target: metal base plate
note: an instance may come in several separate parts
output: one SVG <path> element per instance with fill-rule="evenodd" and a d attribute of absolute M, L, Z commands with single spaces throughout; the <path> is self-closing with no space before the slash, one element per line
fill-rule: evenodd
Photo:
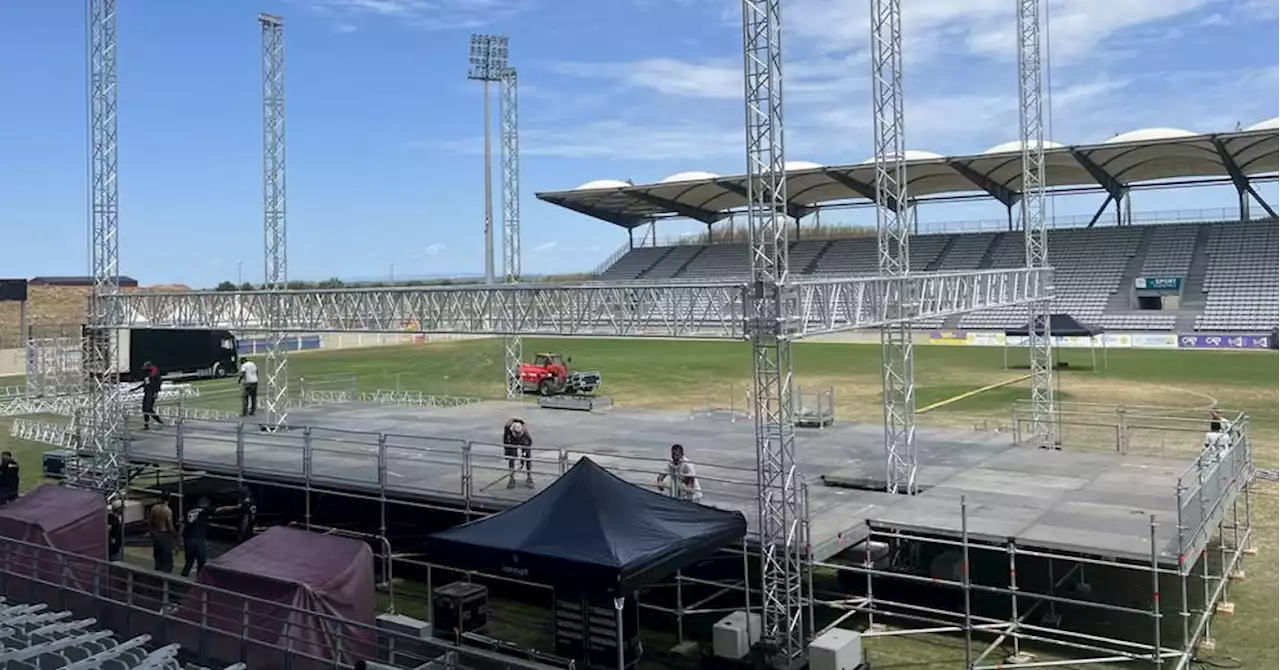
<path fill-rule="evenodd" d="M 582 411 L 598 411 L 612 408 L 613 402 L 611 398 L 604 396 L 589 396 L 562 395 L 558 396 L 540 397 L 538 401 L 539 408 Z"/>

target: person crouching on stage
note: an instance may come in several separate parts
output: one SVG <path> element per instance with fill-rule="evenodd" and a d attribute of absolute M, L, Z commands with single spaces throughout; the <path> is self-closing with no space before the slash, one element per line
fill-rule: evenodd
<path fill-rule="evenodd" d="M 523 420 L 516 418 L 511 418 L 504 426 L 503 434 L 504 454 L 507 460 L 509 473 L 507 489 L 515 488 L 517 470 L 516 461 L 518 457 L 526 473 L 525 488 L 534 488 L 532 475 L 531 448 L 533 443 L 529 429 Z"/>
<path fill-rule="evenodd" d="M 140 385 L 133 389 L 133 393 L 142 390 L 143 394 L 142 400 L 143 430 L 150 430 L 149 423 L 152 419 L 159 425 L 165 424 L 155 409 L 155 403 L 161 388 L 162 379 L 158 367 L 149 361 L 143 364 L 144 380 Z"/>

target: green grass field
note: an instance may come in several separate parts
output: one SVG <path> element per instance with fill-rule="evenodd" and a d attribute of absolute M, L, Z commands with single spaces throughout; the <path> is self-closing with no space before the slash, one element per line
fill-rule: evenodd
<path fill-rule="evenodd" d="M 1069 402 L 1182 408 L 1191 417 L 1214 406 L 1244 411 L 1251 416 L 1250 429 L 1260 467 L 1276 467 L 1278 436 L 1277 354 L 1270 352 L 1222 352 L 1111 350 L 1107 370 L 1092 370 L 1088 350 L 1059 350 L 1060 358 L 1070 366 L 1059 374 L 1061 399 Z M 745 405 L 751 360 L 746 343 L 649 340 L 526 339 L 525 352 L 558 351 L 574 357 L 574 367 L 601 370 L 606 385 L 602 391 L 621 405 L 679 410 Z M 290 358 L 290 377 L 321 386 L 332 375 L 355 374 L 361 390 L 396 388 L 443 394 L 499 397 L 502 392 L 502 341 L 485 339 L 412 346 L 303 353 Z M 1219 658 L 1234 657 L 1245 668 L 1277 667 L 1276 485 L 1260 482 L 1255 488 L 1254 529 L 1259 555 L 1248 562 L 1246 580 L 1230 589 L 1236 608 L 1234 616 L 1219 618 L 1214 630 Z M 881 415 L 878 346 L 854 344 L 810 343 L 795 347 L 796 382 L 804 389 L 833 389 L 839 418 L 878 422 Z M 1021 376 L 1025 370 L 1004 370 L 1001 349 L 925 346 L 915 349 L 919 408 L 975 389 Z M 1009 430 L 1012 403 L 1028 396 L 1026 381 L 984 392 L 920 415 L 920 425 Z M 875 667 L 955 667 L 962 658 L 953 641 L 935 640 L 932 644 L 901 639 L 875 641 L 871 652 L 893 660 Z M 1162 433 L 1134 443 L 1133 451 L 1190 459 L 1199 446 L 1203 434 Z M 27 473 L 39 472 L 39 455 L 47 447 L 10 440 L 6 424 L 0 421 L 0 444 L 14 451 Z M 1114 449 L 1105 429 L 1093 433 L 1072 431 L 1069 448 Z M 231 382 L 205 382 L 206 401 L 232 408 L 232 394 L 213 400 L 219 387 L 230 389 Z"/>

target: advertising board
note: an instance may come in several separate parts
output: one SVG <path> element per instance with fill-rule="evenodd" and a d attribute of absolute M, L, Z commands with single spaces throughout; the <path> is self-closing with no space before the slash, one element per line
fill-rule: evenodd
<path fill-rule="evenodd" d="M 1272 335 L 1247 335 L 1200 333 L 1185 333 L 1178 336 L 1178 344 L 1180 348 L 1195 349 L 1270 349 L 1272 345 Z"/>

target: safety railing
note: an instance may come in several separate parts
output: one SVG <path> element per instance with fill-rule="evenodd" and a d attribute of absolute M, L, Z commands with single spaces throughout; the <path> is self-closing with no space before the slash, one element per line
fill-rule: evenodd
<path fill-rule="evenodd" d="M 500 444 L 446 437 L 308 427 L 270 433 L 260 432 L 255 424 L 234 421 L 205 421 L 179 418 L 172 429 L 142 440 L 129 433 L 123 441 L 126 458 L 134 462 L 162 464 L 244 482 L 255 482 L 380 499 L 413 500 L 463 511 L 500 508 L 520 501 L 551 484 L 584 456 L 623 479 L 641 486 L 658 488 L 658 476 L 667 473 L 667 459 L 534 446 L 526 461 L 522 453 Z M 703 503 L 751 512 L 758 499 L 756 473 L 752 469 L 699 462 L 696 475 L 703 490 Z"/>
<path fill-rule="evenodd" d="M 0 590 L 11 602 L 44 603 L 83 618 L 93 618 L 101 626 L 127 638 L 148 635 L 160 644 L 177 643 L 201 665 L 242 662 L 253 668 L 290 668 L 295 669 L 350 668 L 360 661 L 394 661 L 395 667 L 416 668 L 432 662 L 440 670 L 552 670 L 552 666 L 479 648 L 461 647 L 444 640 L 413 637 L 375 626 L 373 610 L 366 621 L 354 620 L 219 588 L 160 573 L 8 538 L 0 547 Z"/>

